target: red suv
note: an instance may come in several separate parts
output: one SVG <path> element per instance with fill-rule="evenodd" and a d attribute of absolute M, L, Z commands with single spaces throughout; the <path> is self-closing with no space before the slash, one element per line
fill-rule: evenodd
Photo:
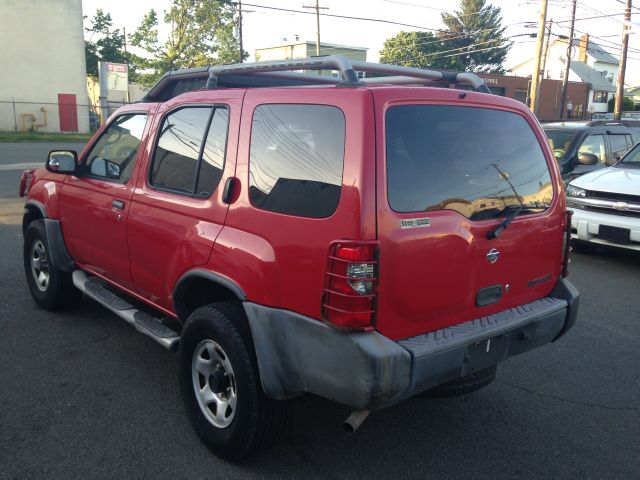
<path fill-rule="evenodd" d="M 24 264 L 29 288 L 37 304 L 52 309 L 76 300 L 82 291 L 170 350 L 179 349 L 180 381 L 187 412 L 196 432 L 215 453 L 230 460 L 244 458 L 279 437 L 286 420 L 287 399 L 310 392 L 354 408 L 344 425 L 354 431 L 369 413 L 415 395 L 451 395 L 469 393 L 494 379 L 499 361 L 558 339 L 571 328 L 577 317 L 578 291 L 565 279 L 570 224 L 557 165 L 537 120 L 522 103 L 490 94 L 474 74 L 439 72 L 351 61 L 337 57 L 211 67 L 173 72 L 164 76 L 142 102 L 119 109 L 78 155 L 71 151 L 51 151 L 46 169 L 24 172 L 20 190 L 27 198 L 24 219 Z M 337 77 L 300 73 L 291 70 L 337 70 Z M 361 80 L 357 71 L 379 76 Z M 441 87 L 456 84 L 468 90 Z"/>

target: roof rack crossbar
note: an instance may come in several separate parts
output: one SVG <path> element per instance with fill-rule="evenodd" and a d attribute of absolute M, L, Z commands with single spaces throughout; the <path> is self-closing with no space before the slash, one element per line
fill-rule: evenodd
<path fill-rule="evenodd" d="M 309 69 L 310 70 L 338 70 L 341 76 L 343 85 L 357 85 L 361 84 L 354 69 L 349 61 L 345 57 L 334 55 L 335 56 L 315 57 L 304 59 L 281 60 L 213 66 L 209 68 L 209 77 L 206 88 L 215 88 L 217 84 L 217 79 L 220 75 L 231 74 L 274 72 Z"/>
<path fill-rule="evenodd" d="M 232 74 L 274 72 L 279 72 L 295 70 L 339 70 L 342 79 L 341 86 L 356 86 L 365 83 L 359 80 L 356 71 L 392 75 L 388 77 L 380 77 L 380 80 L 370 81 L 366 83 L 413 83 L 408 79 L 423 79 L 429 81 L 466 84 L 470 85 L 477 91 L 485 93 L 491 93 L 482 78 L 472 73 L 464 72 L 448 72 L 358 61 L 352 61 L 342 56 L 335 55 L 320 57 L 314 57 L 303 59 L 280 60 L 238 64 L 213 66 L 209 68 L 209 77 L 206 88 L 215 88 L 219 75 Z"/>

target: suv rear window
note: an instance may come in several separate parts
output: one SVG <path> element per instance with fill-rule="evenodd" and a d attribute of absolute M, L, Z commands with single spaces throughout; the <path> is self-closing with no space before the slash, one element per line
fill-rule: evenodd
<path fill-rule="evenodd" d="M 281 105 L 272 104 L 257 106 L 253 117 L 250 153 L 250 165 L 249 194 L 251 203 L 261 209 L 274 212 L 305 217 L 322 218 L 331 216 L 338 206 L 341 190 L 345 136 L 345 122 L 343 112 L 338 107 L 317 105 Z"/>
<path fill-rule="evenodd" d="M 475 221 L 500 216 L 506 208 L 520 206 L 520 200 L 525 206 L 521 213 L 539 212 L 549 207 L 553 194 L 551 179 L 543 152 L 536 136 L 524 118 L 518 114 L 482 108 L 466 107 L 413 105 L 391 107 L 386 114 L 386 149 L 388 200 L 392 209 L 398 212 L 414 212 L 449 209 Z"/>

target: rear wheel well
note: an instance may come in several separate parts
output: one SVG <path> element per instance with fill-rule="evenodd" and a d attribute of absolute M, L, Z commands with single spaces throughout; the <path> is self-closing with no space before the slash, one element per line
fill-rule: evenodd
<path fill-rule="evenodd" d="M 192 312 L 201 307 L 213 303 L 227 301 L 236 301 L 240 303 L 242 300 L 237 293 L 227 286 L 212 279 L 201 276 L 191 276 L 191 277 L 181 280 L 176 287 L 173 300 L 176 312 L 181 323 L 184 324 Z"/>

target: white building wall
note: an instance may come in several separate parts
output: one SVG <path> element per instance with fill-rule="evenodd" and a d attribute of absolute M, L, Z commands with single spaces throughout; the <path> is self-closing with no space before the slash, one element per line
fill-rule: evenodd
<path fill-rule="evenodd" d="M 36 124 L 43 125 L 45 113 L 47 126 L 37 127 L 38 131 L 56 132 L 60 130 L 58 104 L 58 94 L 75 94 L 77 107 L 78 131 L 89 132 L 88 101 L 83 30 L 82 0 L 0 0 L 0 130 L 10 130 L 21 129 L 24 114 L 35 115 Z"/>

